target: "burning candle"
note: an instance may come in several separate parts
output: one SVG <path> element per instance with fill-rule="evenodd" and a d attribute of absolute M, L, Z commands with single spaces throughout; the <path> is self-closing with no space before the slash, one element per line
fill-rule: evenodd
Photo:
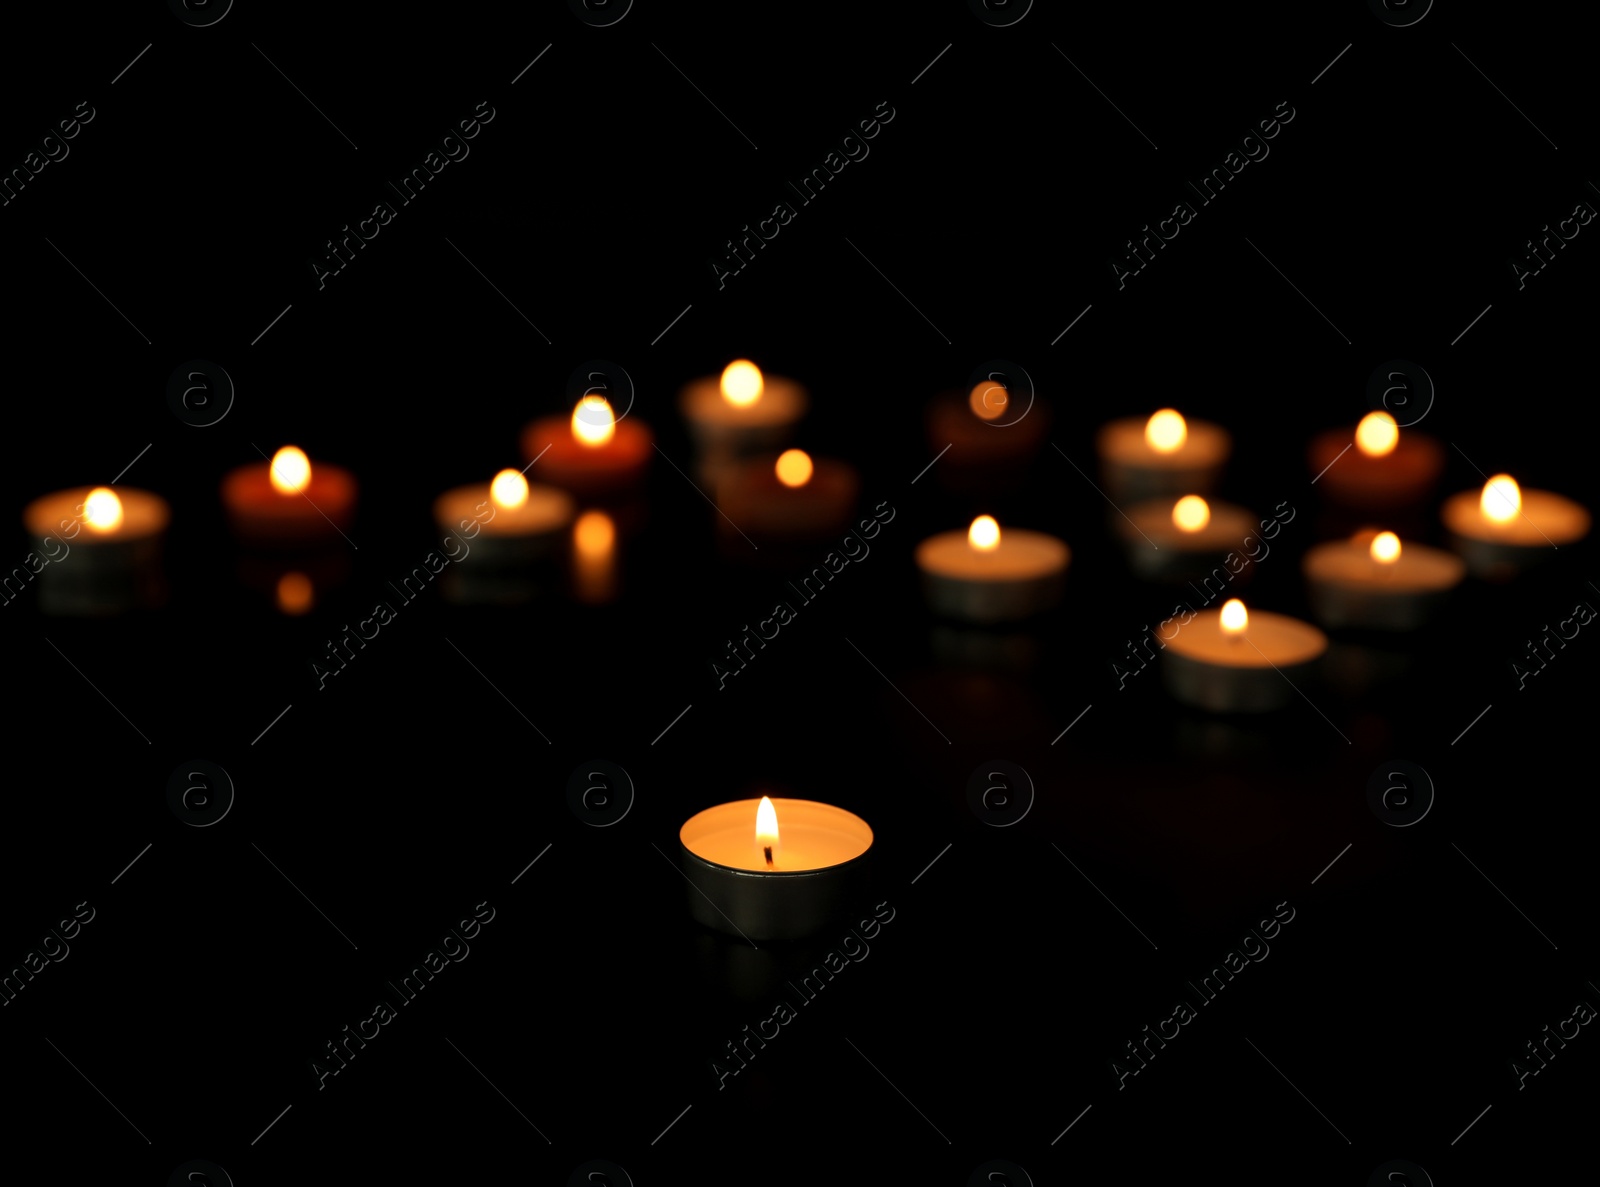
<path fill-rule="evenodd" d="M 586 394 L 578 401 L 570 417 L 556 416 L 538 419 L 525 428 L 521 442 L 525 458 L 540 467 L 538 475 L 550 484 L 582 496 L 593 497 L 627 492 L 641 486 L 647 473 L 654 440 L 652 430 L 636 418 L 625 416 L 618 421 L 609 402 L 602 395 Z"/>
<path fill-rule="evenodd" d="M 1193 612 L 1182 623 L 1169 618 L 1156 629 L 1164 647 L 1161 664 L 1167 691 L 1184 704 L 1217 712 L 1263 712 L 1281 708 L 1297 697 L 1295 682 L 1305 681 L 1328 648 L 1327 637 L 1317 628 L 1288 616 L 1260 611 L 1249 612 L 1239 598 L 1226 601 L 1220 610 Z"/>
<path fill-rule="evenodd" d="M 309 612 L 313 605 L 314 593 L 312 581 L 306 574 L 298 571 L 285 572 L 278 580 L 275 589 L 275 599 L 278 610 L 287 616 L 300 616 Z"/>
<path fill-rule="evenodd" d="M 1398 631 L 1409 630 L 1422 626 L 1465 575 L 1466 565 L 1454 554 L 1415 543 L 1403 543 L 1394 532 L 1361 531 L 1348 540 L 1322 543 L 1309 550 L 1302 563 L 1313 612 L 1320 623 L 1328 628 L 1351 627 Z"/>
<path fill-rule="evenodd" d="M 1003 534 L 995 518 L 983 514 L 975 519 L 966 532 L 950 531 L 930 537 L 917 545 L 916 558 L 928 604 L 935 612 L 972 622 L 986 623 L 1022 619 L 1053 607 L 1059 600 L 1070 558 L 1069 546 L 1055 537 L 1041 532 L 1007 528 Z"/>
<path fill-rule="evenodd" d="M 844 462 L 827 459 L 814 459 L 800 449 L 790 449 L 774 458 L 769 456 L 729 465 L 717 483 L 716 502 L 723 515 L 717 518 L 723 534 L 737 540 L 740 531 L 758 541 L 765 539 L 795 541 L 816 539 L 848 531 L 859 493 L 859 480 L 855 470 Z"/>
<path fill-rule="evenodd" d="M 1188 421 L 1174 409 L 1161 409 L 1144 422 L 1135 417 L 1113 421 L 1101 427 L 1096 443 L 1108 496 L 1118 503 L 1176 497 L 1192 492 L 1204 495 L 1214 491 L 1231 450 L 1231 437 L 1218 425 L 1201 421 Z"/>
<path fill-rule="evenodd" d="M 42 496 L 27 505 L 22 515 L 32 548 L 25 568 L 38 574 L 40 609 L 47 614 L 95 615 L 156 606 L 165 594 L 160 566 L 161 543 L 171 516 L 167 502 L 153 493 L 131 488 L 77 487 Z"/>
<path fill-rule="evenodd" d="M 1046 438 L 1050 420 L 1049 408 L 1029 392 L 1031 403 L 1018 401 L 1005 385 L 989 377 L 973 385 L 967 392 L 948 392 L 934 399 L 928 407 L 925 425 L 930 454 L 942 456 L 937 470 L 942 481 L 959 488 L 1016 484 Z"/>
<path fill-rule="evenodd" d="M 616 526 L 611 516 L 600 510 L 593 509 L 582 512 L 574 525 L 573 536 L 573 592 L 578 601 L 590 604 L 601 604 L 614 600 L 617 594 Z"/>
<path fill-rule="evenodd" d="M 783 446 L 808 407 L 807 391 L 793 379 L 763 374 L 753 362 L 740 359 L 729 364 L 720 376 L 702 377 L 685 386 L 680 394 L 680 407 L 699 452 L 724 457 L 742 456 Z"/>
<path fill-rule="evenodd" d="M 681 861 L 691 885 L 689 903 L 696 922 L 753 941 L 798 939 L 856 905 L 865 888 L 866 865 L 874 834 L 864 820 L 850 812 L 818 801 L 762 797 L 717 805 L 693 815 L 680 829 Z"/>
<path fill-rule="evenodd" d="M 1331 430 L 1313 438 L 1307 460 L 1320 488 L 1330 499 L 1350 507 L 1373 510 L 1407 506 L 1423 501 L 1432 493 L 1444 469 L 1445 451 L 1437 440 L 1419 433 L 1400 430 L 1390 413 L 1380 410 L 1366 414 L 1353 430 Z"/>
<path fill-rule="evenodd" d="M 254 463 L 234 469 L 224 479 L 220 494 L 235 535 L 253 545 L 300 547 L 329 543 L 349 527 L 356 503 L 357 485 L 350 471 L 321 461 L 313 464 L 301 449 L 291 445 L 280 448 L 269 462 Z"/>
<path fill-rule="evenodd" d="M 1133 505 L 1116 520 L 1130 566 L 1140 577 L 1181 582 L 1209 572 L 1228 561 L 1229 554 L 1243 558 L 1245 539 L 1258 530 L 1258 520 L 1246 509 L 1229 503 L 1209 502 L 1198 494 L 1187 494 L 1177 500 L 1159 499 Z M 1231 577 L 1244 573 L 1245 565 L 1242 561 L 1237 569 L 1227 564 Z"/>
<path fill-rule="evenodd" d="M 1488 580 L 1504 580 L 1545 558 L 1552 550 L 1586 537 L 1590 526 L 1590 514 L 1584 506 L 1551 491 L 1523 490 L 1509 474 L 1499 474 L 1489 479 L 1480 492 L 1464 491 L 1453 496 L 1443 505 L 1442 516 L 1453 545 L 1474 575 Z"/>
<path fill-rule="evenodd" d="M 433 511 L 436 525 L 449 536 L 462 540 L 467 550 L 460 566 L 453 566 L 445 581 L 446 596 L 455 601 L 520 601 L 530 593 L 529 576 L 543 563 L 559 559 L 561 546 L 575 514 L 575 504 L 568 492 L 549 486 L 529 484 L 519 471 L 505 468 L 489 483 L 455 487 L 436 498 Z"/>

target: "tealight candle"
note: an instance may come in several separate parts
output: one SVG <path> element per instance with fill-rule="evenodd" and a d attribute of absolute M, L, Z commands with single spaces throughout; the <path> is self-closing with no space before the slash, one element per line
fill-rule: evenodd
<path fill-rule="evenodd" d="M 1188 493 L 1209 494 L 1215 489 L 1231 450 L 1231 439 L 1226 430 L 1210 422 L 1188 421 L 1174 409 L 1160 409 L 1145 422 L 1135 418 L 1115 420 L 1103 426 L 1097 437 L 1097 448 L 1108 496 L 1117 503 L 1178 496 Z"/>
<path fill-rule="evenodd" d="M 680 409 L 688 423 L 691 436 L 700 452 L 731 457 L 776 448 L 785 444 L 793 428 L 806 412 L 809 401 L 805 388 L 790 378 L 763 374 L 755 364 L 746 360 L 735 360 L 719 376 L 703 377 L 685 386 L 680 393 Z"/>
<path fill-rule="evenodd" d="M 1314 615 L 1326 628 L 1352 627 L 1400 631 L 1421 627 L 1465 576 L 1466 566 L 1455 554 L 1413 543 L 1402 543 L 1395 533 L 1364 531 L 1345 541 L 1332 541 L 1314 546 L 1302 561 Z"/>
<path fill-rule="evenodd" d="M 994 518 L 983 514 L 974 520 L 967 531 L 950 531 L 928 538 L 917 545 L 916 558 L 928 603 L 934 611 L 956 618 L 983 623 L 1022 619 L 1053 607 L 1059 600 L 1070 558 L 1069 546 L 1054 536 L 1035 531 L 1007 528 L 1003 533 Z"/>
<path fill-rule="evenodd" d="M 815 801 L 764 797 L 709 807 L 693 816 L 679 829 L 683 869 L 691 885 L 689 901 L 693 918 L 703 925 L 753 941 L 798 939 L 815 931 L 829 920 L 856 906 L 865 887 L 866 861 L 874 838 L 864 819 L 843 809 Z"/>
<path fill-rule="evenodd" d="M 1481 492 L 1464 491 L 1446 500 L 1441 513 L 1453 546 L 1477 577 L 1494 580 L 1506 579 L 1542 559 L 1555 548 L 1581 540 L 1590 530 L 1590 513 L 1583 506 L 1558 494 L 1537 490 L 1522 490 L 1510 475 L 1500 473 L 1487 481 Z"/>
<path fill-rule="evenodd" d="M 281 447 L 269 462 L 254 463 L 232 470 L 224 479 L 220 493 L 233 530 L 242 540 L 254 545 L 307 546 L 331 542 L 349 527 L 356 501 L 357 485 L 350 471 L 321 461 L 313 464 L 298 446 Z"/>
<path fill-rule="evenodd" d="M 165 595 L 160 566 L 161 541 L 171 517 L 167 502 L 153 493 L 131 488 L 77 487 L 42 496 L 27 504 L 22 515 L 32 550 L 26 569 L 38 573 L 40 610 L 49 614 L 106 614 L 158 605 Z M 35 570 L 31 559 L 37 557 L 43 565 Z"/>
<path fill-rule="evenodd" d="M 523 432 L 521 443 L 525 459 L 539 467 L 537 473 L 545 482 L 582 496 L 599 496 L 628 491 L 641 485 L 647 473 L 654 439 L 650 428 L 633 416 L 617 419 L 608 401 L 592 393 L 579 400 L 570 417 L 558 416 L 542 418 L 529 424 Z"/>
<path fill-rule="evenodd" d="M 936 397 L 927 409 L 926 436 L 932 455 L 943 454 L 938 471 L 943 480 L 964 471 L 967 482 L 957 480 L 956 485 L 971 485 L 994 479 L 1018 479 L 1044 443 L 1049 429 L 1050 411 L 1036 396 L 1030 406 L 1019 407 L 1008 389 L 995 380 L 985 378 L 965 393 L 951 392 Z"/>
<path fill-rule="evenodd" d="M 1165 632 L 1169 619 L 1156 629 L 1164 647 L 1161 662 L 1164 682 L 1169 692 L 1182 703 L 1215 712 L 1263 712 L 1282 708 L 1297 696 L 1294 681 L 1303 681 L 1327 650 L 1328 638 L 1314 626 L 1284 615 L 1248 610 L 1238 598 L 1228 600 L 1219 610 L 1194 612 L 1192 617 L 1176 626 L 1176 632 L 1170 639 Z"/>
<path fill-rule="evenodd" d="M 1130 566 L 1139 576 L 1154 579 L 1184 581 L 1206 572 L 1225 561 L 1231 551 L 1242 557 L 1245 539 L 1258 530 L 1258 520 L 1246 509 L 1229 503 L 1211 502 L 1196 494 L 1187 494 L 1177 500 L 1159 499 L 1129 506 L 1124 517 L 1116 517 Z M 1230 576 L 1244 572 L 1243 564 L 1236 571 L 1229 565 Z"/>
<path fill-rule="evenodd" d="M 859 480 L 855 470 L 844 462 L 827 459 L 813 459 L 801 449 L 790 449 L 775 458 L 767 457 L 729 465 L 717 483 L 716 502 L 722 515 L 717 518 L 723 534 L 736 537 L 741 532 L 755 539 L 811 540 L 848 531 L 859 492 Z"/>
<path fill-rule="evenodd" d="M 527 574 L 539 563 L 559 558 L 561 546 L 575 514 L 575 504 L 570 494 L 554 487 L 530 484 L 517 470 L 504 469 L 489 483 L 456 487 L 437 497 L 433 510 L 436 525 L 448 535 L 460 539 L 469 551 L 461 559 L 461 572 L 447 575 L 447 596 L 456 601 L 515 601 L 527 596 Z"/>
<path fill-rule="evenodd" d="M 1350 507 L 1373 510 L 1406 506 L 1425 500 L 1434 489 L 1445 467 L 1445 451 L 1437 440 L 1409 430 L 1402 433 L 1391 414 L 1380 410 L 1368 413 L 1353 429 L 1330 430 L 1313 438 L 1307 460 L 1320 488 L 1332 500 Z"/>

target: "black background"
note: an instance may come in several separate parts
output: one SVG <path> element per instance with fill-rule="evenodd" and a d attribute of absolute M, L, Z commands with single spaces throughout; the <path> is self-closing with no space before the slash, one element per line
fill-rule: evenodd
<path fill-rule="evenodd" d="M 1235 434 L 1224 494 L 1263 513 L 1296 509 L 1251 586 L 1250 604 L 1305 614 L 1299 555 L 1331 532 L 1304 457 L 1312 433 L 1357 420 L 1378 363 L 1413 358 L 1438 386 L 1423 430 L 1451 444 L 1444 494 L 1500 469 L 1595 507 L 1591 229 L 1520 290 L 1508 259 L 1595 190 L 1589 59 L 1567 15 L 1441 4 L 1407 28 L 1346 2 L 1288 16 L 1259 6 L 1038 7 L 1011 27 L 989 27 L 965 5 L 636 7 L 611 28 L 588 27 L 562 3 L 450 11 L 239 3 L 216 25 L 191 28 L 158 3 L 8 13 L 2 165 L 10 171 L 83 99 L 96 116 L 0 213 L 7 262 L 10 561 L 28 554 L 19 511 L 40 493 L 115 477 L 170 500 L 169 603 L 156 614 L 102 622 L 41 617 L 33 590 L 3 607 L 10 704 L 0 960 L 15 962 L 80 901 L 97 911 L 71 948 L 0 1012 L 0 1044 L 14 1089 L 5 1157 L 155 1184 L 188 1158 L 215 1160 L 241 1185 L 398 1172 L 557 1183 L 588 1158 L 612 1159 L 639 1183 L 911 1176 L 956 1184 L 987 1158 L 1012 1159 L 1040 1183 L 1191 1172 L 1355 1185 L 1386 1159 L 1413 1159 L 1439 1182 L 1504 1182 L 1570 1147 L 1594 1097 L 1586 1030 L 1519 1091 L 1508 1061 L 1594 989 L 1589 633 L 1520 690 L 1511 662 L 1596 589 L 1583 545 L 1508 586 L 1465 585 L 1438 629 L 1386 645 L 1405 675 L 1361 694 L 1332 684 L 1265 720 L 1231 721 L 1177 708 L 1150 670 L 1120 688 L 1110 665 L 1173 598 L 1130 577 L 1089 474 L 1099 424 L 1171 404 Z M 563 410 L 568 374 L 592 357 L 625 366 L 666 458 L 690 468 L 677 389 L 742 354 L 812 390 L 800 443 L 860 468 L 864 503 L 896 509 L 883 533 L 724 690 L 710 665 L 795 575 L 737 565 L 715 549 L 715 511 L 658 455 L 645 530 L 625 542 L 625 597 L 600 609 L 552 596 L 515 612 L 413 602 L 322 689 L 310 662 L 439 542 L 429 509 L 439 491 L 521 463 L 516 435 L 530 417 Z M 694 927 L 675 862 L 677 826 L 700 807 L 767 791 L 840 803 L 874 825 L 877 895 L 895 911 L 870 950 L 721 1090 L 709 1062 L 839 935 L 756 951 Z M 1065 603 L 1034 632 L 1038 663 L 1014 673 L 942 663 L 910 560 L 916 541 L 982 512 L 1061 535 L 1074 550 Z M 223 474 L 290 440 L 360 476 L 349 580 L 292 620 L 242 583 L 216 493 Z M 1016 493 L 980 501 L 948 494 L 921 423 L 926 401 L 993 357 L 1023 365 L 1054 413 L 1050 440 Z M 321 1089 L 309 1063 L 478 902 L 496 909 L 470 951 Z M 1109 1063 L 1280 902 L 1296 910 L 1264 959 L 1120 1089 Z M 854 164 L 721 289 L 707 261 L 885 100 L 895 115 Z M 1120 292 L 1110 261 L 1283 101 L 1296 113 L 1253 165 Z M 310 262 L 485 99 L 496 114 L 455 162 L 321 290 Z M 168 774 L 197 756 L 229 771 L 238 801 L 215 828 L 186 828 L 164 806 Z M 1395 830 L 1367 810 L 1367 775 L 1394 757 L 1423 764 L 1439 792 L 1424 822 Z M 568 773 L 594 757 L 624 765 L 639 797 L 620 825 L 592 829 L 566 808 Z M 997 757 L 1027 768 L 1039 798 L 1015 828 L 989 828 L 966 808 L 967 776 Z M 238 393 L 223 422 L 192 428 L 166 408 L 167 376 L 195 356 L 224 365 Z"/>

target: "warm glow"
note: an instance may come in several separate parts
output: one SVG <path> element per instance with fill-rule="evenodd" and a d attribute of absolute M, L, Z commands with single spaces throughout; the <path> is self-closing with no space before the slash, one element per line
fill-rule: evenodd
<path fill-rule="evenodd" d="M 1000 540 L 1000 529 L 996 519 L 987 515 L 982 515 L 974 519 L 969 529 L 968 540 L 970 546 L 979 551 L 992 551 L 998 547 Z"/>
<path fill-rule="evenodd" d="M 994 420 L 1004 413 L 1008 405 L 1009 395 L 1004 386 L 992 380 L 984 380 L 972 388 L 969 397 L 969 405 L 974 414 L 986 421 Z"/>
<path fill-rule="evenodd" d="M 741 359 L 728 364 L 721 376 L 720 386 L 722 395 L 730 404 L 740 407 L 746 407 L 756 402 L 762 394 L 764 385 L 761 373 L 754 363 Z"/>
<path fill-rule="evenodd" d="M 1384 457 L 1395 449 L 1399 435 L 1397 424 L 1391 415 L 1383 411 L 1373 411 L 1364 416 L 1358 424 L 1355 433 L 1355 442 L 1362 453 L 1369 457 Z"/>
<path fill-rule="evenodd" d="M 91 490 L 84 502 L 83 511 L 85 521 L 91 529 L 102 532 L 109 532 L 119 527 L 123 519 L 123 510 L 119 497 L 109 488 L 101 487 Z"/>
<path fill-rule="evenodd" d="M 1373 560 L 1386 564 L 1392 563 L 1398 559 L 1401 553 L 1401 543 L 1397 535 L 1389 530 L 1378 533 L 1373 539 L 1370 548 L 1370 554 Z"/>
<path fill-rule="evenodd" d="M 275 453 L 270 464 L 270 481 L 275 490 L 282 494 L 289 495 L 301 493 L 310 484 L 311 468 L 307 455 L 299 448 L 292 446 L 284 446 Z"/>
<path fill-rule="evenodd" d="M 573 435 L 581 444 L 592 447 L 604 445 L 612 439 L 615 433 L 615 417 L 609 404 L 603 397 L 591 394 L 583 397 L 574 409 L 571 422 Z"/>
<path fill-rule="evenodd" d="M 1206 527 L 1210 519 L 1209 505 L 1201 496 L 1189 495 L 1181 498 L 1175 503 L 1172 513 L 1172 519 L 1175 526 L 1184 532 L 1196 532 Z"/>
<path fill-rule="evenodd" d="M 587 510 L 577 519 L 574 530 L 574 540 L 576 551 L 581 558 L 598 559 L 608 557 L 613 549 L 615 538 L 615 526 L 610 516 L 603 511 Z"/>
<path fill-rule="evenodd" d="M 1496 523 L 1506 523 L 1517 517 L 1521 509 L 1520 487 L 1510 475 L 1501 474 L 1493 477 L 1484 485 L 1480 500 L 1480 509 L 1485 517 Z"/>
<path fill-rule="evenodd" d="M 1223 604 L 1220 614 L 1220 625 L 1225 636 L 1236 637 L 1241 636 L 1247 627 L 1248 613 L 1241 599 L 1233 598 Z"/>
<path fill-rule="evenodd" d="M 521 506 L 528 500 L 529 488 L 527 481 L 520 472 L 509 468 L 499 472 L 492 481 L 490 487 L 490 497 L 496 506 L 510 510 Z"/>
<path fill-rule="evenodd" d="M 769 797 L 763 795 L 757 810 L 755 834 L 756 845 L 762 849 L 768 864 L 772 865 L 773 857 L 779 843 L 779 832 L 775 808 Z"/>
<path fill-rule="evenodd" d="M 778 457 L 775 468 L 776 476 L 786 487 L 795 488 L 803 486 L 810 480 L 814 468 L 811 458 L 804 451 L 797 449 L 788 449 Z"/>
<path fill-rule="evenodd" d="M 1170 453 L 1180 448 L 1185 442 L 1187 435 L 1186 421 L 1177 411 L 1170 409 L 1163 409 L 1152 415 L 1145 426 L 1145 438 L 1150 447 L 1161 453 Z"/>
<path fill-rule="evenodd" d="M 276 585 L 276 599 L 279 610 L 286 615 L 296 616 L 305 614 L 311 607 L 313 602 L 313 586 L 309 578 L 303 573 L 296 571 L 283 574 Z"/>

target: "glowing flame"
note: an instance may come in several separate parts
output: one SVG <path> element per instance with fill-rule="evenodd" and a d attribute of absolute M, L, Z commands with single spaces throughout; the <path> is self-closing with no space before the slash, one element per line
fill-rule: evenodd
<path fill-rule="evenodd" d="M 603 511 L 589 510 L 579 516 L 574 529 L 574 541 L 576 550 L 581 559 L 601 559 L 609 556 L 614 546 L 615 536 L 615 526 L 612 518 Z"/>
<path fill-rule="evenodd" d="M 609 404 L 603 397 L 591 394 L 583 397 L 574 409 L 571 422 L 573 435 L 581 444 L 592 447 L 604 445 L 612 439 L 615 433 L 615 417 Z"/>
<path fill-rule="evenodd" d="M 764 382 L 760 370 L 754 363 L 741 359 L 730 363 L 723 371 L 720 382 L 721 395 L 731 404 L 738 407 L 746 407 L 756 402 L 763 394 Z"/>
<path fill-rule="evenodd" d="M 490 485 L 490 497 L 496 506 L 510 510 L 521 506 L 528 500 L 529 486 L 521 472 L 508 468 L 501 471 L 495 476 Z"/>
<path fill-rule="evenodd" d="M 991 421 L 1003 415 L 1008 405 L 1009 395 L 1004 386 L 992 380 L 984 380 L 972 388 L 969 394 L 969 405 L 973 413 L 985 421 Z"/>
<path fill-rule="evenodd" d="M 1396 561 L 1401 554 L 1401 543 L 1397 535 L 1389 530 L 1378 533 L 1373 539 L 1370 548 L 1370 554 L 1373 560 L 1385 564 L 1390 564 Z"/>
<path fill-rule="evenodd" d="M 1483 515 L 1494 523 L 1508 523 L 1520 514 L 1522 501 L 1519 486 L 1509 474 L 1499 474 L 1489 479 L 1483 489 L 1480 499 L 1480 508 Z"/>
<path fill-rule="evenodd" d="M 1220 625 L 1224 635 L 1236 638 L 1242 636 L 1248 624 L 1248 613 L 1241 599 L 1229 599 L 1222 607 L 1220 614 Z"/>
<path fill-rule="evenodd" d="M 1364 416 L 1358 424 L 1355 433 L 1356 445 L 1364 455 L 1375 458 L 1386 456 L 1395 449 L 1399 436 L 1397 424 L 1391 415 L 1383 411 L 1373 411 Z"/>
<path fill-rule="evenodd" d="M 992 551 L 998 547 L 1001 533 L 998 523 L 992 516 L 981 515 L 974 519 L 969 529 L 968 538 L 969 545 L 976 550 L 984 552 Z"/>
<path fill-rule="evenodd" d="M 786 487 L 797 488 L 805 485 L 810 479 L 814 469 L 812 460 L 804 451 L 797 449 L 789 449 L 780 455 L 776 462 L 775 471 L 778 478 Z"/>
<path fill-rule="evenodd" d="M 1209 505 L 1201 496 L 1189 495 L 1181 498 L 1173 505 L 1172 518 L 1174 525 L 1181 530 L 1187 532 L 1196 532 L 1206 527 L 1210 519 Z"/>
<path fill-rule="evenodd" d="M 292 446 L 284 446 L 277 451 L 271 461 L 269 474 L 271 483 L 275 490 L 282 494 L 289 495 L 301 493 L 309 484 L 311 476 L 311 466 L 307 455 L 299 448 Z"/>
<path fill-rule="evenodd" d="M 84 519 L 91 529 L 101 532 L 109 532 L 119 527 L 123 520 L 123 510 L 121 502 L 117 495 L 110 488 L 101 487 L 91 490 L 85 500 L 83 507 Z"/>
<path fill-rule="evenodd" d="M 755 832 L 756 845 L 763 850 L 769 866 L 773 864 L 773 856 L 779 844 L 779 832 L 775 808 L 769 797 L 763 796 L 758 807 Z"/>
<path fill-rule="evenodd" d="M 313 585 L 309 578 L 303 573 L 295 571 L 283 574 L 277 582 L 276 595 L 277 606 L 282 613 L 293 616 L 303 615 L 311 608 L 313 601 Z"/>
<path fill-rule="evenodd" d="M 1145 427 L 1145 440 L 1150 447 L 1160 453 L 1171 453 L 1182 447 L 1187 437 L 1187 427 L 1184 418 L 1177 411 L 1170 409 L 1162 409 L 1151 416 Z"/>

